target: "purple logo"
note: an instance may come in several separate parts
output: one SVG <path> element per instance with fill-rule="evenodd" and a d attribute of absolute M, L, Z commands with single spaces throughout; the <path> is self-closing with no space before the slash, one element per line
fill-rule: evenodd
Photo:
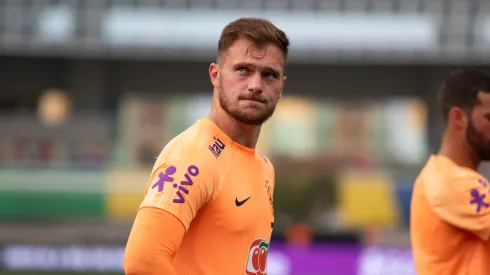
<path fill-rule="evenodd" d="M 173 200 L 174 203 L 184 203 L 185 199 L 181 192 L 183 192 L 187 195 L 189 194 L 189 190 L 184 186 L 192 186 L 193 182 L 192 177 L 197 177 L 195 176 L 199 175 L 199 170 L 197 166 L 193 165 L 192 165 L 188 167 L 187 172 L 184 176 L 185 178 L 184 180 L 180 181 L 180 185 L 174 183 L 173 186 L 177 190 L 176 195 L 179 197 Z"/>
<path fill-rule="evenodd" d="M 214 137 L 214 141 L 215 141 L 213 144 L 208 146 L 208 149 L 212 152 L 216 159 L 218 159 L 222 152 L 226 147 L 226 145 L 218 138 Z"/>
<path fill-rule="evenodd" d="M 173 183 L 172 187 L 177 189 L 176 194 L 177 198 L 173 199 L 173 203 L 184 203 L 185 199 L 182 193 L 189 194 L 189 189 L 186 188 L 193 185 L 193 177 L 199 176 L 199 171 L 198 166 L 192 165 L 187 168 L 187 173 L 184 174 L 184 179 L 180 181 L 180 184 L 174 183 L 174 177 L 172 177 L 176 172 L 176 166 L 171 166 L 167 167 L 165 173 L 161 172 L 158 174 L 159 179 L 156 183 L 152 185 L 152 189 L 159 187 L 158 188 L 158 192 L 162 192 L 164 188 L 164 184 L 167 182 L 169 183 Z"/>
<path fill-rule="evenodd" d="M 156 183 L 152 185 L 152 189 L 158 187 L 158 192 L 162 192 L 163 191 L 165 182 L 173 182 L 174 180 L 173 176 L 172 178 L 171 176 L 176 173 L 176 167 L 174 166 L 169 166 L 165 171 L 165 173 L 161 172 L 158 175 L 159 179 Z"/>
<path fill-rule="evenodd" d="M 470 202 L 470 204 L 476 204 L 476 212 L 479 213 L 480 213 L 482 207 L 488 208 L 490 205 L 484 201 L 484 199 L 486 196 L 487 195 L 483 194 L 480 195 L 479 191 L 476 189 L 472 189 L 470 193 L 473 199 Z"/>

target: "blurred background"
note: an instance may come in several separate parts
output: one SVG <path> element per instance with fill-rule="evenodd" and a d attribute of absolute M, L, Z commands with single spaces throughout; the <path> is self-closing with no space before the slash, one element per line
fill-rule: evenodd
<path fill-rule="evenodd" d="M 221 29 L 228 23 L 242 16 L 259 16 L 269 19 L 288 34 L 292 43 L 284 95 L 273 118 L 265 124 L 258 147 L 274 162 L 276 170 L 275 208 L 276 222 L 268 263 L 268 275 L 357 275 L 414 274 L 408 233 L 410 196 L 414 179 L 430 154 L 437 151 L 443 125 L 437 104 L 437 88 L 451 69 L 469 66 L 485 66 L 490 59 L 490 0 L 76 0 L 0 0 L 0 274 L 121 274 L 124 247 L 154 161 L 166 142 L 209 112 L 212 90 L 208 75 L 209 62 L 213 62 Z"/>

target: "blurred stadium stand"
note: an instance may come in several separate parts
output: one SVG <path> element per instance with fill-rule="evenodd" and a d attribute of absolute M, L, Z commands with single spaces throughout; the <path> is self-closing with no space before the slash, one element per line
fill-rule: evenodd
<path fill-rule="evenodd" d="M 220 26 L 236 17 L 252 15 L 266 15 L 283 26 L 295 42 L 291 59 L 298 62 L 318 62 L 357 61 L 436 63 L 446 62 L 475 63 L 486 62 L 484 58 L 489 52 L 490 35 L 488 31 L 490 4 L 484 0 L 348 0 L 256 0 L 250 1 L 216 0 L 185 1 L 179 0 L 144 1 L 140 0 L 71 0 L 53 1 L 43 0 L 33 1 L 5 0 L 0 2 L 0 44 L 4 53 L 15 55 L 86 56 L 106 57 L 130 57 L 158 59 L 210 59 L 214 51 L 216 38 L 219 34 Z M 193 40 L 187 40 L 188 36 L 193 36 Z"/>
<path fill-rule="evenodd" d="M 275 211 L 276 219 L 269 271 L 269 275 L 317 275 L 327 268 L 335 275 L 413 274 L 408 235 L 410 198 L 413 181 L 428 155 L 437 150 L 443 125 L 439 114 L 436 91 L 445 75 L 453 68 L 471 65 L 486 65 L 490 58 L 490 2 L 485 0 L 176 0 L 0 0 L 0 245 L 4 245 L 0 266 L 6 269 L 54 270 L 59 269 L 120 271 L 120 256 L 156 156 L 167 141 L 208 111 L 211 93 L 207 72 L 209 62 L 213 61 L 220 30 L 229 21 L 242 16 L 265 16 L 289 33 L 292 44 L 285 95 L 272 119 L 264 127 L 258 148 L 272 159 L 276 167 Z M 307 254 L 290 247 L 292 243 L 314 247 Z M 482 173 L 488 174 L 488 167 L 482 167 Z"/>

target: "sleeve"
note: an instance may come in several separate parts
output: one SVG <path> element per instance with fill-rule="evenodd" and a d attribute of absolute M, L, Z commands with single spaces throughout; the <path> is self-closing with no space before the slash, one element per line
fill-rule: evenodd
<path fill-rule="evenodd" d="M 213 168 L 215 163 L 211 157 L 212 153 L 205 149 L 197 150 L 190 148 L 182 150 L 180 154 L 163 154 L 158 158 L 146 189 L 145 197 L 139 209 L 146 207 L 155 207 L 166 211 L 177 217 L 188 231 L 191 222 L 196 215 L 198 211 L 203 205 L 214 197 L 215 189 L 215 174 Z"/>
<path fill-rule="evenodd" d="M 490 235 L 490 199 L 489 184 L 485 179 L 474 177 L 459 179 L 445 184 L 441 181 L 428 182 L 425 184 L 426 188 L 426 193 L 428 201 L 435 213 L 443 220 L 457 227 L 471 232 L 475 234 L 483 240 L 488 240 Z"/>
<path fill-rule="evenodd" d="M 185 233 L 185 229 L 181 222 L 173 215 L 160 209 L 154 208 L 144 208 L 139 211 L 134 222 L 125 250 L 123 263 L 124 269 L 126 275 L 153 275 L 162 274 L 175 275 L 176 272 L 172 264 L 172 259 L 179 247 Z"/>

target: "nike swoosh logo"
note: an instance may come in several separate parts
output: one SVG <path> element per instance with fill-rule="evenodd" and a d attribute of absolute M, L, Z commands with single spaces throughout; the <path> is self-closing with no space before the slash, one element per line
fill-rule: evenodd
<path fill-rule="evenodd" d="M 235 201 L 236 206 L 240 206 L 247 202 L 251 197 L 248 197 L 247 199 L 240 201 L 238 201 L 237 197 Z"/>

